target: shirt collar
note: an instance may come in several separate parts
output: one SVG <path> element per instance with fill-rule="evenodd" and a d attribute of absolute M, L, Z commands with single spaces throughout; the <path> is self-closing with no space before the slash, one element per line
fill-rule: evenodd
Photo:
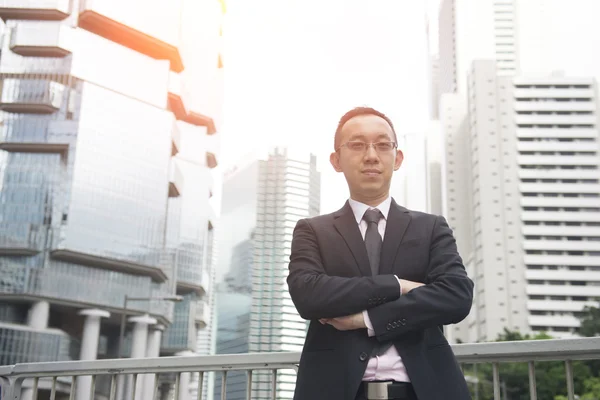
<path fill-rule="evenodd" d="M 355 217 L 357 224 L 360 224 L 365 212 L 369 209 L 376 208 L 380 210 L 383 215 L 384 219 L 387 220 L 391 203 L 391 196 L 388 196 L 385 200 L 376 207 L 372 207 L 366 204 L 357 201 L 351 198 L 350 197 L 348 201 L 351 208 Z"/>

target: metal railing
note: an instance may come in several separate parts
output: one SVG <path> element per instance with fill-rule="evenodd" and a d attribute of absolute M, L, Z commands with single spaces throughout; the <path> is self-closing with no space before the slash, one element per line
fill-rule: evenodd
<path fill-rule="evenodd" d="M 226 383 L 228 373 L 232 371 L 245 371 L 247 375 L 246 398 L 251 400 L 252 392 L 252 375 L 254 371 L 271 371 L 271 399 L 276 399 L 277 387 L 276 377 L 279 370 L 297 369 L 301 353 L 285 353 L 259 353 L 227 355 L 184 357 L 167 357 L 144 359 L 129 359 L 35 363 L 0 367 L 0 380 L 2 388 L 2 400 L 19 400 L 25 379 L 33 382 L 34 400 L 36 399 L 39 385 L 42 380 L 50 383 L 50 399 L 56 399 L 57 382 L 64 382 L 63 378 L 69 377 L 71 382 L 69 399 L 73 400 L 78 376 L 91 376 L 90 395 L 95 393 L 96 378 L 100 376 L 110 377 L 109 400 L 115 400 L 117 392 L 117 377 L 124 374 L 133 376 L 132 383 L 128 389 L 132 399 L 139 399 L 140 384 L 144 384 L 143 376 L 147 374 L 175 374 L 174 393 L 176 399 L 180 399 L 182 375 L 192 373 L 199 373 L 199 382 L 198 399 L 202 398 L 205 373 L 212 371 L 220 372 L 222 382 Z M 491 363 L 493 370 L 493 399 L 501 400 L 499 364 L 507 362 L 527 362 L 529 367 L 529 377 L 530 399 L 537 400 L 537 393 L 535 375 L 535 362 L 548 361 L 564 361 L 566 372 L 565 376 L 568 398 L 575 400 L 572 362 L 578 360 L 600 359 L 600 337 L 591 338 L 544 340 L 463 344 L 453 345 L 453 350 L 461 366 L 468 364 Z M 145 399 L 156 399 L 159 379 L 153 379 L 153 395 Z M 227 384 L 222 384 L 221 399 L 225 400 Z"/>

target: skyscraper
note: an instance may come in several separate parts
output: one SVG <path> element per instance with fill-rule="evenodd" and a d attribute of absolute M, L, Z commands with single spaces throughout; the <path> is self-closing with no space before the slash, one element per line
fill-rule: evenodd
<path fill-rule="evenodd" d="M 1 363 L 106 358 L 125 356 L 145 357 L 196 349 L 196 329 L 206 325 L 201 311 L 207 283 L 207 257 L 212 247 L 210 197 L 212 181 L 210 169 L 216 165 L 216 123 L 203 108 L 197 109 L 199 93 L 189 91 L 188 79 L 196 83 L 202 80 L 185 68 L 189 54 L 197 54 L 191 63 L 218 68 L 218 51 L 198 52 L 183 46 L 182 32 L 191 27 L 180 20 L 189 5 L 184 1 L 92 0 L 11 1 L 0 1 L 0 17 L 5 21 L 0 59 L 0 296 L 0 339 L 5 345 L 0 352 Z M 125 312 L 128 318 L 123 351 L 119 354 L 120 317 Z M 77 385 L 80 396 L 89 391 L 89 381 L 82 377 Z M 145 396 L 150 383 L 144 376 L 144 384 L 138 384 L 138 396 Z M 177 294 L 184 298 L 178 304 L 158 299 Z M 129 301 L 123 311 L 125 296 L 148 299 Z M 201 96 L 213 96 L 207 90 Z M 135 336 L 129 331 L 135 325 Z M 26 388 L 25 398 L 32 393 Z"/>
<path fill-rule="evenodd" d="M 498 63 L 497 71 L 499 75 L 512 76 L 518 71 L 518 60 L 516 22 L 515 16 L 516 0 L 441 0 L 439 16 L 439 58 L 440 94 L 460 92 L 464 93 L 466 89 L 466 78 L 472 62 L 477 59 L 495 59 Z"/>
<path fill-rule="evenodd" d="M 494 61 L 479 61 L 474 63 L 469 79 L 468 124 L 455 129 L 463 139 L 454 141 L 455 150 L 450 148 L 448 171 L 449 187 L 458 183 L 451 181 L 456 177 L 469 184 L 462 189 L 468 198 L 461 204 L 450 202 L 450 215 L 462 216 L 453 220 L 461 232 L 470 232 L 470 274 L 475 280 L 477 291 L 471 316 L 457 327 L 456 337 L 468 341 L 493 340 L 506 328 L 523 332 L 545 332 L 557 337 L 574 336 L 579 326 L 578 315 L 599 296 L 600 244 L 600 156 L 597 83 L 592 79 L 551 76 L 536 78 L 517 78 L 499 77 Z M 447 195 L 452 200 L 453 190 Z"/>
<path fill-rule="evenodd" d="M 590 137 L 580 137 L 583 128 L 587 135 L 597 135 L 597 98 L 595 93 L 598 61 L 594 55 L 580 49 L 594 47 L 597 25 L 592 17 L 599 6 L 597 2 L 582 0 L 572 5 L 561 1 L 523 0 L 495 1 L 443 0 L 439 15 L 440 51 L 440 115 L 445 153 L 446 214 L 469 273 L 476 283 L 475 305 L 469 318 L 451 331 L 458 340 L 493 340 L 505 328 L 523 331 L 547 331 L 556 337 L 576 334 L 578 324 L 577 317 L 590 297 L 562 294 L 548 295 L 548 286 L 593 286 L 598 278 L 588 272 L 573 279 L 573 273 L 559 272 L 564 279 L 548 278 L 548 270 L 596 269 L 594 254 L 589 245 L 580 245 L 587 250 L 566 249 L 569 245 L 558 243 L 547 244 L 548 236 L 541 234 L 537 225 L 582 226 L 579 237 L 586 242 L 595 242 L 593 231 L 589 239 L 586 233 L 595 222 L 584 215 L 591 210 L 568 206 L 541 206 L 537 197 L 595 197 L 593 177 L 599 174 L 588 170 L 582 172 L 590 181 L 562 177 L 567 169 L 597 168 L 577 164 L 584 155 L 597 160 L 597 140 Z M 587 149 L 578 151 L 559 151 L 557 142 L 578 142 L 567 146 Z M 587 35 L 570 36 L 569 29 L 574 24 L 580 25 Z M 543 246 L 560 246 L 555 256 L 537 247 L 540 240 Z M 551 188 L 539 184 L 552 182 L 574 184 L 560 186 L 572 193 L 561 193 L 556 184 Z M 549 221 L 533 221 L 529 218 L 546 218 L 545 212 L 551 212 Z M 542 142 L 552 150 L 547 150 L 527 141 Z M 545 169 L 550 178 L 536 177 Z M 591 76 L 579 81 L 568 76 Z M 567 203 L 593 201 L 569 199 Z M 577 50 L 572 49 L 574 40 L 578 42 Z M 581 289 L 585 294 L 594 289 Z M 532 201 L 536 206 L 524 206 Z"/>
<path fill-rule="evenodd" d="M 252 161 L 229 173 L 224 182 L 221 227 L 224 231 L 219 236 L 222 283 L 219 288 L 217 303 L 219 331 L 217 345 L 218 353 L 289 351 L 300 351 L 304 342 L 307 324 L 299 316 L 289 296 L 286 281 L 293 229 L 299 219 L 318 215 L 320 199 L 320 176 L 316 169 L 316 158 L 312 156 L 294 156 L 285 149 L 274 149 L 265 160 Z M 253 375 L 252 399 L 270 399 L 272 373 L 257 371 Z M 246 398 L 246 374 L 229 374 L 227 380 L 227 399 Z M 281 371 L 277 378 L 277 398 L 292 398 L 295 379 L 293 371 Z M 220 380 L 217 380 L 215 396 L 219 394 Z"/>

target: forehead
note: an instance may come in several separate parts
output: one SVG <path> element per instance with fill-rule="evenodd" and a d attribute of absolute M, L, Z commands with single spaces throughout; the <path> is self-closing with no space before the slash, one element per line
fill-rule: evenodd
<path fill-rule="evenodd" d="M 341 131 L 340 139 L 343 141 L 353 139 L 351 138 L 362 136 L 375 137 L 386 137 L 392 140 L 393 136 L 393 132 L 390 126 L 385 119 L 375 115 L 361 115 L 352 118 L 345 123 Z"/>

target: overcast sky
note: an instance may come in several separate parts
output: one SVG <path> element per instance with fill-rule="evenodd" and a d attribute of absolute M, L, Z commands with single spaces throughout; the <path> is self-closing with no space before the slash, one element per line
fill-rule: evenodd
<path fill-rule="evenodd" d="M 222 131 L 221 165 L 224 169 L 235 164 L 245 153 L 277 145 L 289 146 L 300 152 L 313 152 L 319 157 L 322 180 L 322 212 L 330 212 L 340 207 L 348 196 L 343 176 L 333 172 L 327 160 L 332 147 L 334 129 L 338 119 L 347 110 L 358 105 L 369 105 L 380 109 L 391 117 L 400 133 L 422 134 L 427 127 L 429 98 L 427 57 L 428 51 L 425 25 L 427 8 L 435 8 L 418 0 L 229 0 L 225 28 L 225 58 L 226 62 L 224 123 Z"/>

